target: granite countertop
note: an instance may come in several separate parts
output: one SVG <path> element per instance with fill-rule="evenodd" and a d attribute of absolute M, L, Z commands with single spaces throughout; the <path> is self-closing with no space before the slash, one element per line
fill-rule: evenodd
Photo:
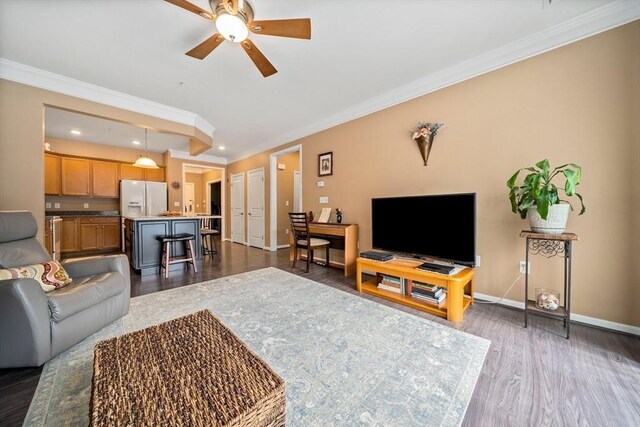
<path fill-rule="evenodd" d="M 61 211 L 55 210 L 51 211 L 47 210 L 45 213 L 46 216 L 74 217 L 77 216 L 120 216 L 120 212 L 116 210 L 117 211 L 84 211 L 86 210 L 80 211 Z"/>

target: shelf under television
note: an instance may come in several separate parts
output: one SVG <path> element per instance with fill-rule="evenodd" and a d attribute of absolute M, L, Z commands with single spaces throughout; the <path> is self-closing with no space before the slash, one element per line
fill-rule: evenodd
<path fill-rule="evenodd" d="M 397 259 L 387 262 L 379 262 L 358 258 L 357 263 L 357 280 L 356 287 L 359 291 L 401 304 L 445 318 L 451 321 L 462 321 L 464 312 L 473 302 L 473 279 L 474 273 L 473 269 L 467 268 L 452 276 L 443 275 L 436 273 L 420 271 L 414 268 L 422 262 L 411 260 Z M 373 272 L 377 274 L 384 274 L 402 278 L 408 281 L 417 281 L 429 283 L 447 288 L 447 298 L 440 306 L 408 295 L 398 293 L 384 289 L 378 288 L 379 277 L 374 277 L 362 282 L 362 275 L 363 271 Z"/>
<path fill-rule="evenodd" d="M 438 305 L 410 296 L 397 293 L 383 289 L 377 288 L 377 279 L 374 278 L 367 281 L 362 284 L 362 292 L 373 295 L 417 309 L 431 313 L 440 317 L 447 318 L 448 309 L 447 308 L 447 299 L 442 304 Z M 465 296 L 463 302 L 463 311 L 471 304 L 471 300 L 470 296 Z"/>

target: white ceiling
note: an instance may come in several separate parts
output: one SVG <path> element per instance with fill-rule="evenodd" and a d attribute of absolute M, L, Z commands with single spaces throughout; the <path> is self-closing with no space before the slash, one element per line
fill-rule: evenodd
<path fill-rule="evenodd" d="M 143 128 L 124 123 L 112 121 L 58 109 L 52 108 L 45 108 L 45 136 L 51 137 L 95 143 L 144 150 L 145 134 Z M 189 138 L 186 136 L 162 132 L 149 131 L 147 137 L 148 151 L 163 153 L 169 149 L 174 149 L 189 152 Z M 72 130 L 80 131 L 81 135 L 71 134 Z M 141 143 L 137 146 L 131 142 L 136 140 Z"/>
<path fill-rule="evenodd" d="M 145 0 L 95 1 L 58 0 L 0 0 L 0 57 L 12 61 L 198 114 L 216 127 L 214 144 L 227 146 L 225 153 L 213 149 L 206 153 L 234 158 L 291 140 L 357 116 L 356 107 L 431 76 L 437 75 L 495 50 L 561 25 L 571 19 L 608 4 L 608 0 L 538 0 L 405 0 L 279 0 L 252 0 L 257 19 L 312 18 L 312 37 L 311 41 L 265 36 L 250 37 L 280 72 L 264 79 L 239 46 L 226 41 L 202 62 L 183 54 L 216 31 L 212 23 L 166 2 Z M 209 9 L 207 0 L 193 0 L 200 8 Z"/>

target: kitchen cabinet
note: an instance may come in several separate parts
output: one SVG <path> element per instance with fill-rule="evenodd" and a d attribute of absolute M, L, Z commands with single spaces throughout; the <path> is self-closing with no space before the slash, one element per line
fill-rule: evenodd
<path fill-rule="evenodd" d="M 119 217 L 93 217 L 89 218 L 80 218 L 80 251 L 99 251 L 109 249 L 118 249 L 120 246 L 120 230 Z"/>
<path fill-rule="evenodd" d="M 159 169 L 144 169 L 144 173 L 145 179 L 146 181 L 165 182 L 165 168 L 161 167 L 157 168 Z"/>
<path fill-rule="evenodd" d="M 151 181 L 160 182 L 165 182 L 165 167 L 160 167 L 157 169 L 147 169 L 134 166 L 130 164 L 120 164 L 120 179 L 125 180 Z"/>
<path fill-rule="evenodd" d="M 61 195 L 61 160 L 59 156 L 49 155 L 51 154 L 45 154 L 45 194 L 50 195 Z"/>
<path fill-rule="evenodd" d="M 120 180 L 144 180 L 144 169 L 134 166 L 131 164 L 120 164 Z"/>
<path fill-rule="evenodd" d="M 92 168 L 92 195 L 99 197 L 108 197 L 117 198 L 119 194 L 119 183 L 118 164 L 113 162 L 99 161 L 95 160 L 91 162 Z"/>
<path fill-rule="evenodd" d="M 86 159 L 61 157 L 61 183 L 62 195 L 77 196 L 88 196 L 91 194 L 90 181 L 90 161 Z"/>
<path fill-rule="evenodd" d="M 77 252 L 79 249 L 79 230 L 80 222 L 77 217 L 62 217 L 61 234 L 61 252 L 64 253 Z"/>

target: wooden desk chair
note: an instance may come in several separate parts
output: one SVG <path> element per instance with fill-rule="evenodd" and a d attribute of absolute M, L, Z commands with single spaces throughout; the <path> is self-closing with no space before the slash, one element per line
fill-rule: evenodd
<path fill-rule="evenodd" d="M 325 266 L 329 266 L 329 248 L 330 242 L 327 240 L 311 237 L 309 231 L 309 225 L 306 212 L 299 213 L 291 212 L 289 214 L 291 225 L 291 231 L 293 234 L 295 248 L 292 267 L 295 268 L 296 262 L 298 258 L 298 248 L 305 249 L 307 250 L 307 260 L 306 271 L 308 274 L 310 264 L 313 260 L 314 254 L 314 250 L 318 248 L 325 247 L 326 249 L 326 261 Z"/>
<path fill-rule="evenodd" d="M 220 234 L 220 232 L 215 226 L 216 222 L 214 218 L 200 218 L 200 230 L 202 238 L 202 251 L 203 255 L 211 255 L 215 254 L 220 262 L 220 258 L 216 242 L 216 236 Z"/>

